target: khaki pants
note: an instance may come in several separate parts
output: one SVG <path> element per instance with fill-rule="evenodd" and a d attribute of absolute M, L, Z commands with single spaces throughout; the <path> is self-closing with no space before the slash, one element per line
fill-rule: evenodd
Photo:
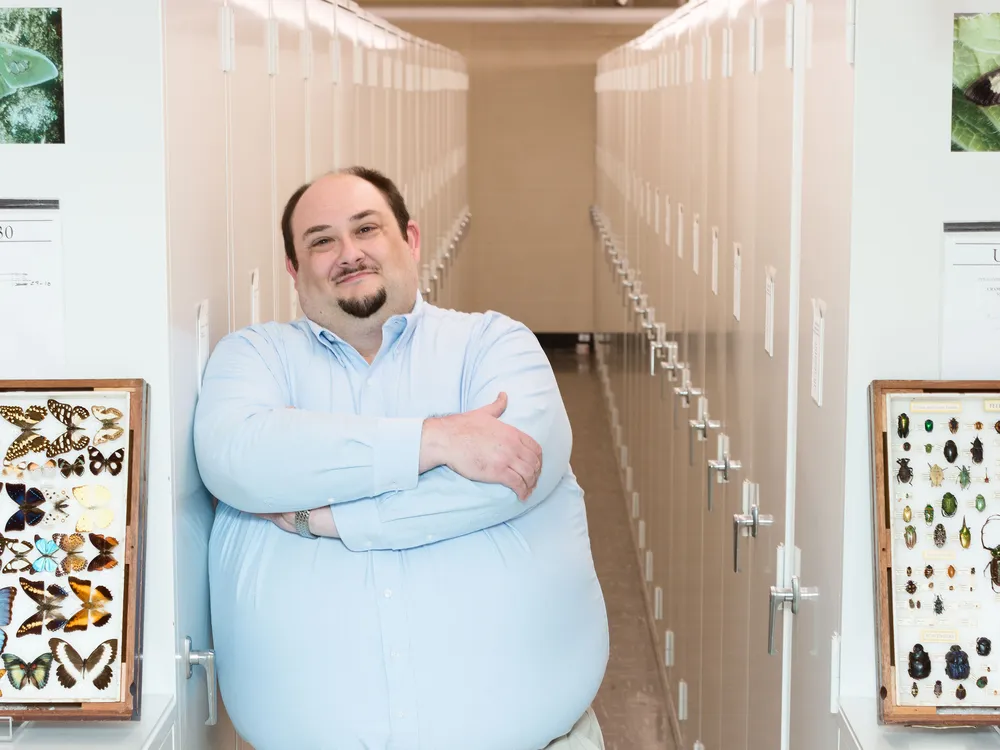
<path fill-rule="evenodd" d="M 592 707 L 588 707 L 587 711 L 576 723 L 568 734 L 558 738 L 541 750 L 606 750 L 601 729 Z"/>

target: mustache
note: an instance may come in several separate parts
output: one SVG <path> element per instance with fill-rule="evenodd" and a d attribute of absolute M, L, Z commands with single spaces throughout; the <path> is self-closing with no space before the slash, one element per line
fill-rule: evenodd
<path fill-rule="evenodd" d="M 344 277 L 364 271 L 376 272 L 380 269 L 377 266 L 369 264 L 362 264 L 352 268 L 342 270 L 334 276 L 333 280 L 337 281 Z"/>

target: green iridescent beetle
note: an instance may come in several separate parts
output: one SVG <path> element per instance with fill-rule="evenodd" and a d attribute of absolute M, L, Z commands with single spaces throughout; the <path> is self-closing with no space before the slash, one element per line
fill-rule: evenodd
<path fill-rule="evenodd" d="M 941 506 L 943 515 L 948 518 L 952 517 L 956 514 L 958 506 L 957 499 L 952 493 L 947 492 L 943 495 Z"/>
<path fill-rule="evenodd" d="M 958 478 L 958 481 L 962 489 L 967 489 L 971 482 L 971 477 L 969 469 L 966 465 L 960 467 Z"/>
<path fill-rule="evenodd" d="M 925 522 L 928 526 L 933 524 L 934 518 L 934 509 L 932 505 L 929 504 L 925 506 L 924 513 Z"/>
<path fill-rule="evenodd" d="M 984 511 L 986 506 L 986 502 L 985 498 L 982 494 L 978 494 L 975 501 L 977 511 L 982 512 Z"/>

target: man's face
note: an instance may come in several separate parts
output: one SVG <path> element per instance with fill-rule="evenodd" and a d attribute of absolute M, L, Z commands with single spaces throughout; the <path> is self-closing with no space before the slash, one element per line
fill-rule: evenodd
<path fill-rule="evenodd" d="M 339 327 L 380 327 L 392 315 L 410 312 L 418 290 L 419 230 L 414 222 L 410 221 L 406 238 L 402 234 L 386 200 L 375 186 L 359 177 L 338 174 L 321 177 L 302 196 L 291 219 L 298 269 L 288 262 L 287 267 L 294 280 L 302 309 L 310 319 L 335 332 Z"/>

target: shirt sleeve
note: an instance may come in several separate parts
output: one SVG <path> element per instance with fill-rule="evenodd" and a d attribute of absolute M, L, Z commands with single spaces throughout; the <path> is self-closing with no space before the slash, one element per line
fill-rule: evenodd
<path fill-rule="evenodd" d="M 291 391 L 284 366 L 273 340 L 260 329 L 246 329 L 224 337 L 216 346 L 207 365 L 195 412 L 193 431 L 196 460 L 203 483 L 215 497 L 234 508 L 253 513 L 304 510 L 417 487 L 423 419 L 366 417 L 352 414 L 317 412 L 292 407 Z"/>
<path fill-rule="evenodd" d="M 342 542 L 351 550 L 404 549 L 471 533 L 512 519 L 530 510 L 550 496 L 569 470 L 572 441 L 571 428 L 552 368 L 536 337 L 525 326 L 492 312 L 484 331 L 477 336 L 466 386 L 465 410 L 472 410 L 492 403 L 502 390 L 508 394 L 508 406 L 500 420 L 531 436 L 542 447 L 542 470 L 535 489 L 523 503 L 507 486 L 472 481 L 443 466 L 422 474 L 414 488 L 403 488 L 380 496 L 332 506 L 331 510 Z"/>

